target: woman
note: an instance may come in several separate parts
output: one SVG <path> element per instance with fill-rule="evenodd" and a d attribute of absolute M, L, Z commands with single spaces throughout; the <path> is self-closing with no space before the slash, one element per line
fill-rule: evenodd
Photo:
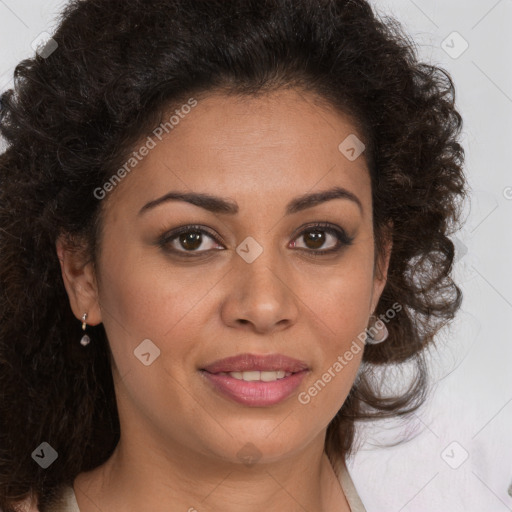
<path fill-rule="evenodd" d="M 354 450 L 355 421 L 411 413 L 424 401 L 427 380 L 422 351 L 461 306 L 461 291 L 449 277 L 455 251 L 448 235 L 457 225 L 466 188 L 462 165 L 464 152 L 457 140 L 463 122 L 455 107 L 453 83 L 446 71 L 417 61 L 413 46 L 396 21 L 378 19 L 365 0 L 153 0 L 134 2 L 84 0 L 70 2 L 51 41 L 17 68 L 14 89 L 2 95 L 1 132 L 9 144 L 1 159 L 1 353 L 0 506 L 4 511 L 258 511 L 262 510 L 365 511 L 344 464 Z M 389 397 L 375 376 L 379 365 L 414 361 L 416 372 L 407 394 Z"/>

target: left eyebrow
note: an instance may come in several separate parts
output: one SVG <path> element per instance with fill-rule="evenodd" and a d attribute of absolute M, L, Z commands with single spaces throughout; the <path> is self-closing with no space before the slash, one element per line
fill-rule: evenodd
<path fill-rule="evenodd" d="M 138 213 L 140 215 L 149 210 L 163 203 L 170 201 L 184 201 L 202 208 L 214 213 L 233 215 L 239 213 L 239 207 L 237 203 L 229 199 L 202 193 L 189 193 L 172 191 L 156 199 L 151 201 L 144 205 Z M 354 202 L 358 207 L 362 214 L 364 210 L 362 204 L 358 197 L 347 189 L 340 187 L 335 187 L 324 191 L 306 194 L 293 199 L 286 205 L 285 215 L 291 215 L 325 202 L 335 199 L 345 199 Z"/>

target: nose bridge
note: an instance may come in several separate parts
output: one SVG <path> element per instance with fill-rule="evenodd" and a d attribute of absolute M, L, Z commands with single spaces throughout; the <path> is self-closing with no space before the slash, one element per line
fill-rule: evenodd
<path fill-rule="evenodd" d="M 286 273 L 285 266 L 280 260 L 283 256 L 281 248 L 276 246 L 276 241 L 272 235 L 272 231 L 268 233 L 260 233 L 256 235 L 257 239 L 252 236 L 248 236 L 237 246 L 236 251 L 241 261 L 238 261 L 236 265 L 240 273 L 239 277 L 246 287 L 252 294 L 266 292 L 270 301 L 271 296 L 281 294 L 284 284 L 282 280 Z"/>
<path fill-rule="evenodd" d="M 271 232 L 247 237 L 236 247 L 237 257 L 233 264 L 234 277 L 235 281 L 226 305 L 225 312 L 228 316 L 227 321 L 232 324 L 236 322 L 245 324 L 249 321 L 257 330 L 262 331 L 270 329 L 276 325 L 295 321 L 297 312 L 296 302 L 287 280 L 290 270 L 286 268 L 283 251 L 276 244 Z"/>

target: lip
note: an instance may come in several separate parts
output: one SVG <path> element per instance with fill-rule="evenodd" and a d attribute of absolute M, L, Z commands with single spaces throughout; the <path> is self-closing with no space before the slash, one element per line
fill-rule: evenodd
<path fill-rule="evenodd" d="M 256 381 L 247 381 L 236 379 L 228 375 L 213 374 L 203 369 L 201 373 L 217 392 L 219 392 L 224 396 L 240 404 L 253 407 L 262 407 L 275 405 L 285 400 L 291 396 L 301 383 L 308 370 L 299 371 L 281 379 L 272 382 Z"/>
<path fill-rule="evenodd" d="M 280 354 L 263 355 L 243 354 L 219 360 L 201 369 L 201 373 L 216 392 L 240 404 L 253 407 L 262 407 L 275 405 L 285 400 L 293 394 L 309 371 L 309 367 L 305 362 Z M 236 379 L 228 375 L 218 375 L 222 373 L 252 371 L 278 371 L 279 369 L 293 374 L 273 382 L 255 381 L 247 381 Z"/>
<path fill-rule="evenodd" d="M 260 355 L 250 354 L 243 354 L 231 357 L 215 361 L 201 369 L 211 374 L 215 374 L 223 372 L 264 371 L 274 371 L 283 370 L 287 372 L 297 373 L 309 369 L 308 365 L 305 362 L 280 354 Z"/>

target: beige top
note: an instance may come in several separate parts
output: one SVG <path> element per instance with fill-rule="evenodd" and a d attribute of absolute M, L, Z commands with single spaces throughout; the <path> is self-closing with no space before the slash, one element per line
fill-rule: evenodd
<path fill-rule="evenodd" d="M 351 512 L 367 512 L 358 494 L 354 484 L 348 471 L 346 467 L 345 463 L 339 464 L 339 480 L 342 488 L 350 507 Z"/>
<path fill-rule="evenodd" d="M 339 480 L 342 488 L 350 507 L 351 512 L 367 512 L 362 502 L 359 497 L 345 464 L 340 464 L 339 468 L 340 474 Z M 50 512 L 80 512 L 72 486 L 65 486 L 63 490 L 60 500 Z"/>

